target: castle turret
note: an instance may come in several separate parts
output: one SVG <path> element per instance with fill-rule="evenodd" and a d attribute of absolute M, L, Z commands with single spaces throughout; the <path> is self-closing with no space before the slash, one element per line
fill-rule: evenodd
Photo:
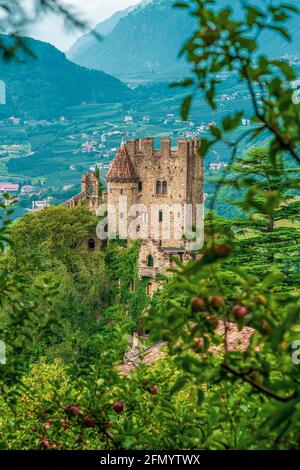
<path fill-rule="evenodd" d="M 127 229 L 130 221 L 127 217 L 127 212 L 131 205 L 136 204 L 137 200 L 138 186 L 139 177 L 130 158 L 125 144 L 122 142 L 106 176 L 107 186 L 107 200 L 109 211 L 113 210 L 114 214 L 110 214 L 116 217 L 117 231 L 121 238 L 127 238 Z"/>
<path fill-rule="evenodd" d="M 126 147 L 124 143 L 122 143 L 118 150 L 116 155 L 113 161 L 110 166 L 110 168 L 106 176 L 107 182 L 129 182 L 131 183 L 139 180 L 135 169 L 128 155 Z"/>
<path fill-rule="evenodd" d="M 81 186 L 81 192 L 88 201 L 88 205 L 90 210 L 95 211 L 98 209 L 100 202 L 100 184 L 99 179 L 93 171 L 88 172 L 90 173 L 84 173 L 82 177 Z"/>

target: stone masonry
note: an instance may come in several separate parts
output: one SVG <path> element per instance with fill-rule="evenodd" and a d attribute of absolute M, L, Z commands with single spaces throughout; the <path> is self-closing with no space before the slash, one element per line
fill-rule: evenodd
<path fill-rule="evenodd" d="M 139 215 L 141 230 L 144 223 L 162 225 L 165 215 L 162 210 L 150 218 L 151 212 L 151 207 L 167 204 L 176 204 L 180 210 L 186 204 L 192 204 L 194 208 L 199 204 L 203 204 L 203 160 L 199 153 L 200 140 L 177 139 L 177 148 L 171 148 L 171 142 L 169 138 L 161 139 L 160 149 L 154 149 L 154 138 L 145 138 L 122 143 L 114 159 L 106 176 L 107 184 L 107 204 L 118 208 L 120 196 L 126 196 L 128 208 L 133 204 L 142 204 L 146 210 L 132 215 L 127 221 L 128 224 Z M 141 277 L 149 278 L 149 293 L 156 287 L 156 276 L 160 273 L 165 273 L 168 268 L 172 267 L 172 256 L 178 256 L 182 259 L 188 258 L 187 243 L 184 239 L 177 240 L 171 230 L 170 237 L 165 239 L 161 233 L 159 239 L 148 238 L 142 241 L 139 263 L 139 272 Z M 170 226 L 173 227 L 175 214 L 170 213 Z M 117 220 L 122 220 L 123 214 L 119 214 L 117 209 Z M 193 226 L 196 222 L 196 214 L 194 210 L 193 215 Z"/>
<path fill-rule="evenodd" d="M 100 191 L 100 184 L 99 179 L 93 171 L 83 174 L 81 182 L 81 192 L 70 199 L 63 204 L 70 209 L 79 205 L 86 203 L 90 211 L 96 212 L 101 202 Z"/>

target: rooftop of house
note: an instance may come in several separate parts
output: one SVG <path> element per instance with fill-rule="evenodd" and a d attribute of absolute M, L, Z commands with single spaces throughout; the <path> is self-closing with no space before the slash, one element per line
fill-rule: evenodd
<path fill-rule="evenodd" d="M 18 191 L 19 187 L 19 185 L 18 184 L 8 183 L 0 183 L 0 191 Z"/>
<path fill-rule="evenodd" d="M 158 343 L 138 353 L 129 360 L 125 360 L 118 368 L 119 372 L 123 375 L 127 375 L 141 364 L 150 365 L 160 359 L 164 358 L 166 355 L 166 343 Z M 245 327 L 240 331 L 236 323 L 228 322 L 227 321 L 226 326 L 227 331 L 226 336 L 227 350 L 232 352 L 235 351 L 246 351 L 250 343 L 251 338 L 255 331 L 253 328 Z M 221 354 L 224 349 L 225 332 L 225 324 L 223 321 L 219 321 L 218 328 L 214 331 L 224 339 L 218 346 L 210 346 L 209 351 L 216 355 Z"/>

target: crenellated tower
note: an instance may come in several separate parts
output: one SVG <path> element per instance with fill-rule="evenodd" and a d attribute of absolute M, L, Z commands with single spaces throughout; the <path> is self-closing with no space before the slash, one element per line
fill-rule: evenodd
<path fill-rule="evenodd" d="M 172 148 L 170 138 L 161 139 L 160 149 L 154 149 L 154 138 L 147 138 L 131 140 L 121 144 L 106 176 L 107 184 L 107 201 L 109 205 L 118 208 L 120 196 L 126 196 L 128 207 L 134 204 L 141 204 L 145 209 L 145 213 L 141 214 L 141 224 L 153 225 L 160 230 L 164 220 L 165 215 L 163 211 L 166 205 L 171 205 L 177 208 L 170 215 L 170 226 L 174 227 L 174 218 L 177 217 L 176 211 L 181 212 L 186 204 L 191 204 L 195 209 L 197 204 L 203 204 L 203 160 L 199 153 L 200 139 L 178 139 L 176 148 Z M 140 253 L 140 276 L 155 279 L 157 273 L 163 271 L 172 265 L 172 257 L 176 255 L 182 257 L 187 256 L 187 245 L 184 239 L 179 239 L 172 233 L 167 239 L 161 231 L 158 238 L 152 240 L 151 236 L 143 241 Z M 150 209 L 154 206 L 161 207 L 154 219 Z M 192 224 L 196 225 L 196 213 L 194 209 Z M 121 221 L 124 214 L 117 214 Z M 131 223 L 129 218 L 126 223 Z"/>

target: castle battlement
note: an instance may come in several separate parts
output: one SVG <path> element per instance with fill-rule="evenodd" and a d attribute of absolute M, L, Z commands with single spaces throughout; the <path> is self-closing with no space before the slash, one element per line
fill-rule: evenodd
<path fill-rule="evenodd" d="M 171 147 L 171 138 L 160 138 L 160 148 L 154 148 L 154 138 L 150 137 L 145 138 L 130 140 L 126 142 L 126 146 L 127 152 L 130 158 L 140 157 L 142 156 L 147 158 L 152 157 L 177 157 L 175 156 L 186 158 L 190 156 L 195 156 L 198 154 L 201 142 L 201 139 L 189 139 L 181 138 L 177 139 L 177 147 Z"/>

